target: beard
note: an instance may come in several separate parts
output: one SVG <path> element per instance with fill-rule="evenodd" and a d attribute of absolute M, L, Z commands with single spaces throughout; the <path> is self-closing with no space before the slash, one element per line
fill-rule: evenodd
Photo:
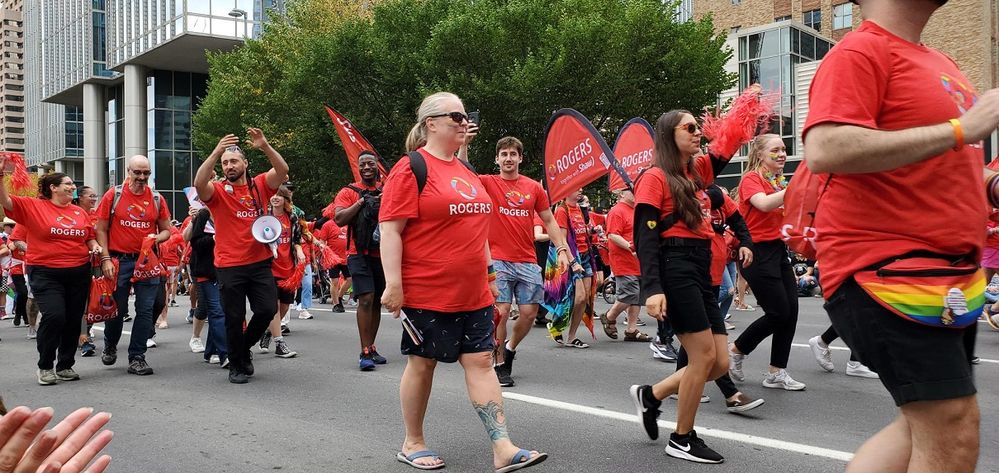
<path fill-rule="evenodd" d="M 234 183 L 236 182 L 245 175 L 245 170 L 243 171 L 238 173 L 231 177 L 227 175 L 226 178 L 230 183 Z"/>

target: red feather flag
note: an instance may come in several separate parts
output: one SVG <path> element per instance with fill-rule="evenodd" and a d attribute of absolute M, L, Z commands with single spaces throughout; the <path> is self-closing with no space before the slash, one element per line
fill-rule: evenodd
<path fill-rule="evenodd" d="M 278 286 L 285 291 L 295 291 L 301 284 L 305 271 L 305 262 L 301 262 L 297 264 L 295 269 L 291 276 L 281 281 Z"/>
<path fill-rule="evenodd" d="M 775 96 L 764 96 L 761 88 L 757 83 L 749 87 L 735 99 L 728 111 L 722 113 L 716 108 L 713 114 L 706 110 L 702 118 L 702 134 L 710 142 L 708 148 L 710 153 L 721 158 L 730 158 L 737 152 L 740 147 L 756 136 L 761 126 L 768 126 L 774 115 L 773 111 L 777 100 Z"/>
<path fill-rule="evenodd" d="M 19 194 L 31 189 L 34 185 L 27 170 L 23 155 L 11 152 L 1 152 L 0 159 L 4 162 L 3 173 L 11 175 L 11 188 L 13 194 Z"/>
<path fill-rule="evenodd" d="M 358 167 L 358 162 L 360 154 L 364 151 L 368 151 L 378 156 L 379 164 L 379 171 L 382 178 L 388 175 L 385 164 L 380 156 L 375 150 L 373 146 L 361 134 L 344 116 L 326 104 L 323 105 L 336 130 L 347 156 L 353 177 L 354 182 L 360 182 L 361 178 Z"/>

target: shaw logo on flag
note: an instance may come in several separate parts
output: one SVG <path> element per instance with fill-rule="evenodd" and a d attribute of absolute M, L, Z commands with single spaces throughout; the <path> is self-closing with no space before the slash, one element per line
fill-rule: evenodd
<path fill-rule="evenodd" d="M 654 134 L 653 127 L 644 118 L 633 118 L 622 127 L 614 143 L 613 154 L 617 156 L 629 182 L 624 181 L 619 173 L 609 173 L 609 190 L 616 191 L 632 187 L 630 183 L 634 181 L 643 169 L 652 166 L 654 145 Z"/>
<path fill-rule="evenodd" d="M 555 113 L 548 123 L 545 134 L 544 153 L 546 176 L 545 183 L 551 202 L 562 200 L 570 193 L 598 179 L 609 172 L 609 168 L 621 169 L 608 145 L 586 117 L 572 109 L 561 109 Z"/>
<path fill-rule="evenodd" d="M 360 154 L 366 151 L 375 154 L 378 158 L 378 163 L 380 175 L 382 179 L 388 175 L 386 166 L 383 160 L 372 145 L 361 134 L 343 115 L 331 108 L 327 103 L 323 105 L 330 118 L 335 128 L 346 153 L 353 177 L 355 182 L 360 182 L 361 178 L 358 166 L 358 162 Z"/>

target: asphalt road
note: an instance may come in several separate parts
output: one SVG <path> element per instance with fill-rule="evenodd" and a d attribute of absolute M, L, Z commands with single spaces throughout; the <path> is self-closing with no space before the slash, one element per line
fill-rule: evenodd
<path fill-rule="evenodd" d="M 124 355 L 114 367 L 103 367 L 98 358 L 77 359 L 82 381 L 44 387 L 35 382 L 35 343 L 24 338 L 25 330 L 0 321 L 0 391 L 9 406 L 55 407 L 58 418 L 83 405 L 114 413 L 111 427 L 117 434 L 107 450 L 113 458 L 109 472 L 136 472 L 397 472 L 416 471 L 394 460 L 403 438 L 398 395 L 399 378 L 405 362 L 396 350 L 402 331 L 398 323 L 385 314 L 378 344 L 390 363 L 366 374 L 357 370 L 358 341 L 353 313 L 333 314 L 327 305 L 316 306 L 313 320 L 292 319 L 288 342 L 300 357 L 282 360 L 271 354 L 255 355 L 256 375 L 248 385 L 228 384 L 226 371 L 203 363 L 200 355 L 189 352 L 190 325 L 185 323 L 186 297 L 180 297 L 181 307 L 170 309 L 170 328 L 160 331 L 146 358 L 157 374 L 145 378 L 127 374 Z M 755 397 L 765 397 L 766 404 L 744 416 L 726 413 L 720 393 L 710 384 L 705 391 L 713 400 L 701 407 L 697 419 L 698 434 L 727 458 L 723 465 L 697 465 L 667 457 L 662 450 L 675 413 L 671 400 L 664 403 L 660 441 L 648 441 L 636 419 L 627 391 L 630 384 L 655 382 L 675 367 L 652 359 L 647 344 L 608 340 L 598 328 L 597 341 L 587 350 L 561 348 L 545 338 L 545 329 L 536 329 L 520 348 L 515 369 L 516 387 L 504 390 L 510 435 L 518 445 L 548 452 L 551 459 L 530 472 L 657 472 L 688 471 L 747 472 L 842 472 L 851 452 L 893 418 L 896 412 L 890 398 L 878 381 L 845 376 L 846 350 L 834 350 L 835 373 L 820 371 L 806 345 L 808 337 L 821 333 L 829 323 L 818 299 L 801 299 L 801 315 L 788 372 L 809 386 L 802 393 L 766 389 L 759 385 L 768 360 L 769 341 L 745 361 L 747 380 L 740 388 Z M 468 402 L 460 365 L 439 366 L 425 426 L 429 445 L 441 454 L 452 472 L 493 471 L 487 436 Z M 982 415 L 982 445 L 979 471 L 999 472 L 999 397 L 993 387 L 999 385 L 999 334 L 981 323 L 977 351 L 984 361 L 976 369 Z M 760 314 L 756 312 L 733 312 L 733 321 L 740 329 Z M 123 356 L 127 339 L 118 347 Z"/>

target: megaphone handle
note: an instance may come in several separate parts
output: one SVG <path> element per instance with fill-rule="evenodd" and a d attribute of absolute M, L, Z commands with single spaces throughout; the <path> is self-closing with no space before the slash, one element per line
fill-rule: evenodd
<path fill-rule="evenodd" d="M 278 246 L 277 242 L 276 242 L 269 243 L 270 248 L 271 247 L 274 258 L 277 259 L 278 255 Z"/>

